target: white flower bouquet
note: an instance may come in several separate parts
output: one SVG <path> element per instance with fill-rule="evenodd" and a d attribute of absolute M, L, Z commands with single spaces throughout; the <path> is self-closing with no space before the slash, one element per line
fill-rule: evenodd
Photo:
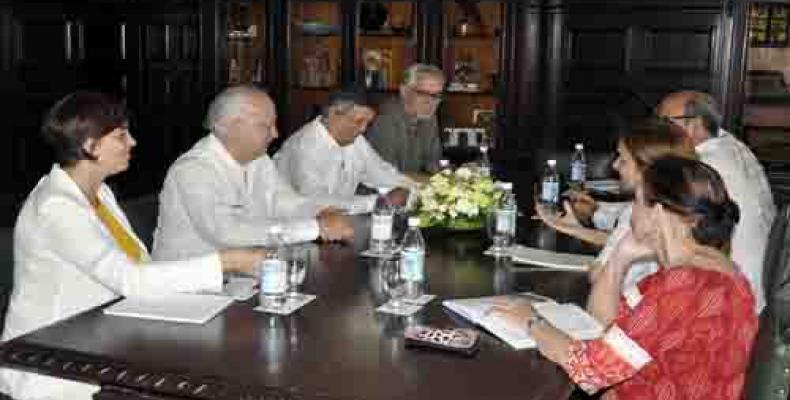
<path fill-rule="evenodd" d="M 476 167 L 462 167 L 455 170 L 445 169 L 433 175 L 419 193 L 417 205 L 417 214 L 420 218 L 422 226 L 438 226 L 462 230 L 478 229 L 483 227 L 488 213 L 494 209 L 502 195 L 502 191 L 495 186 L 493 180 Z"/>

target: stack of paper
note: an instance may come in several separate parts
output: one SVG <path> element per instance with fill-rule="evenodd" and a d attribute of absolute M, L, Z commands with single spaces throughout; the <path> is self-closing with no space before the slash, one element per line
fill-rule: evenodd
<path fill-rule="evenodd" d="M 535 295 L 528 293 L 523 293 L 518 295 L 496 296 L 466 299 L 445 300 L 442 305 L 487 330 L 516 349 L 523 349 L 535 347 L 535 343 L 524 326 L 513 326 L 490 312 L 493 306 L 501 303 L 509 297 L 525 298 L 535 300 Z M 572 304 L 561 304 L 551 301 L 533 302 L 534 309 L 553 326 L 561 330 L 573 338 L 579 340 L 593 339 L 601 336 L 603 331 L 602 325 L 585 311 L 576 305 Z"/>
<path fill-rule="evenodd" d="M 203 324 L 225 309 L 230 304 L 235 300 L 231 297 L 201 294 L 169 294 L 162 297 L 140 298 L 126 298 L 104 309 L 104 313 L 108 315 L 188 323 Z"/>
<path fill-rule="evenodd" d="M 514 262 L 555 269 L 578 271 L 587 271 L 589 267 L 595 260 L 594 256 L 579 254 L 565 253 L 561 253 L 519 245 L 514 245 L 503 251 L 505 255 L 511 257 Z M 490 254 L 487 250 L 486 254 Z"/>

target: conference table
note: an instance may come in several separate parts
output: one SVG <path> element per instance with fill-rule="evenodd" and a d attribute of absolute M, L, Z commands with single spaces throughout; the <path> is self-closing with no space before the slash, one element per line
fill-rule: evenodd
<path fill-rule="evenodd" d="M 404 347 L 403 330 L 411 324 L 470 327 L 475 326 L 442 306 L 441 300 L 531 291 L 565 302 L 583 303 L 589 288 L 585 273 L 538 268 L 482 255 L 489 243 L 483 233 L 427 229 L 423 231 L 428 246 L 426 262 L 427 292 L 438 297 L 418 312 L 408 317 L 379 313 L 375 309 L 387 300 L 379 276 L 380 260 L 359 257 L 359 250 L 365 247 L 366 235 L 358 233 L 354 244 L 316 244 L 302 291 L 317 295 L 317 299 L 292 314 L 280 316 L 253 311 L 257 298 L 235 303 L 202 326 L 104 315 L 100 307 L 13 340 L 0 347 L 0 360 L 5 366 L 101 385 L 97 399 L 454 399 L 484 399 L 555 400 L 568 398 L 574 387 L 564 372 L 533 349 L 517 351 L 490 334 L 482 332 L 479 350 L 471 357 L 439 351 Z M 527 219 L 519 223 L 519 243 L 561 251 L 592 253 L 593 249 Z M 356 232 L 366 232 L 363 224 Z"/>

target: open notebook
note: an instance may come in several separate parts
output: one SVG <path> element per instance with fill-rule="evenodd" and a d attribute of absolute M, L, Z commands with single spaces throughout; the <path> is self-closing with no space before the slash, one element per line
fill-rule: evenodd
<path fill-rule="evenodd" d="M 104 313 L 108 315 L 186 323 L 203 324 L 225 309 L 230 304 L 234 301 L 234 297 L 216 295 L 200 294 L 170 294 L 161 297 L 141 298 L 126 298 L 104 309 Z"/>
<path fill-rule="evenodd" d="M 603 332 L 602 325 L 584 310 L 575 304 L 560 304 L 538 295 L 527 293 L 476 298 L 446 300 L 442 304 L 447 308 L 485 329 L 518 350 L 535 347 L 535 343 L 526 330 L 524 326 L 512 326 L 488 313 L 495 303 L 496 299 L 501 299 L 510 296 L 517 296 L 536 301 L 532 304 L 536 311 L 552 325 L 561 330 L 575 339 L 581 340 L 599 338 Z"/>

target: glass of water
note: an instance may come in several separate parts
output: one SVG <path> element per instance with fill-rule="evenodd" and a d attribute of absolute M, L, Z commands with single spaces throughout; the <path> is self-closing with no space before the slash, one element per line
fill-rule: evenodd
<path fill-rule="evenodd" d="M 495 254 L 503 254 L 511 244 L 512 240 L 512 236 L 509 228 L 510 216 L 505 210 L 495 209 L 488 214 L 487 223 L 487 232 L 490 240 L 492 241 L 491 252 Z"/>
<path fill-rule="evenodd" d="M 408 282 L 401 270 L 399 260 L 397 259 L 392 259 L 384 262 L 382 266 L 383 281 L 385 288 L 385 290 L 390 299 L 389 304 L 394 309 L 400 309 L 403 305 L 403 297 L 406 295 Z"/>
<path fill-rule="evenodd" d="M 287 298 L 300 298 L 299 288 L 303 283 L 306 277 L 307 265 L 309 261 L 309 252 L 306 248 L 296 247 L 291 250 L 291 255 L 288 261 L 288 289 Z"/>

